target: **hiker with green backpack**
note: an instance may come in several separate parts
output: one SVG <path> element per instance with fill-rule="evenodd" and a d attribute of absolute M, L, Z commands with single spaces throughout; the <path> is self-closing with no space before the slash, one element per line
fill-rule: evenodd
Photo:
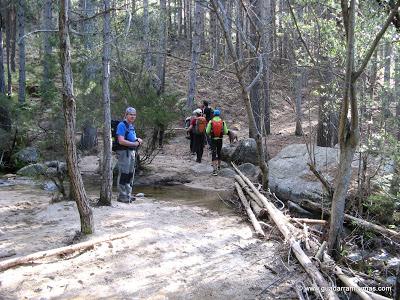
<path fill-rule="evenodd" d="M 223 135 L 228 135 L 228 129 L 226 124 L 220 117 L 220 110 L 215 109 L 214 112 L 214 116 L 208 123 L 206 130 L 206 134 L 211 136 L 211 148 L 212 154 L 213 176 L 217 176 L 220 169 L 221 161 L 221 152 L 223 141 Z"/>
<path fill-rule="evenodd" d="M 202 116 L 202 112 L 201 109 L 196 109 L 194 112 L 196 116 L 193 119 L 187 131 L 192 133 L 193 141 L 193 151 L 196 152 L 197 157 L 196 161 L 197 163 L 201 163 L 204 148 L 205 134 L 207 123 L 206 119 Z"/>

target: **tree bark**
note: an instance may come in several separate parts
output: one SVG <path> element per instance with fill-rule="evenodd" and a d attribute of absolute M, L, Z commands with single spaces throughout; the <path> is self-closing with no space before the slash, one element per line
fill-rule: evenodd
<path fill-rule="evenodd" d="M 166 65 L 167 37 L 168 36 L 166 19 L 167 17 L 166 0 L 160 0 L 160 17 L 161 21 L 160 21 L 159 44 L 159 52 L 157 62 L 157 75 L 160 81 L 160 85 L 158 89 L 158 94 L 164 93 L 165 87 L 165 69 Z"/>
<path fill-rule="evenodd" d="M 11 35 L 11 68 L 12 72 L 15 72 L 16 70 L 15 55 L 16 57 L 16 47 L 17 39 L 16 41 L 17 27 L 17 15 L 15 6 L 12 2 L 10 5 L 10 15 Z"/>
<path fill-rule="evenodd" d="M 43 67 L 43 78 L 45 85 L 46 86 L 47 86 L 50 80 L 50 68 L 51 60 L 50 60 L 52 53 L 52 46 L 50 41 L 51 33 L 49 32 L 44 32 L 43 35 L 44 50 Z M 43 25 L 43 29 L 48 30 L 49 30 L 53 29 L 52 16 L 52 0 L 45 0 L 44 5 L 44 12 L 43 16 L 44 20 Z"/>
<path fill-rule="evenodd" d="M 12 28 L 11 19 L 12 21 L 11 14 L 11 9 L 9 6 L 6 10 L 6 54 L 7 74 L 7 92 L 8 96 L 11 96 L 12 92 L 12 84 L 11 67 L 10 56 L 11 52 L 10 48 L 11 46 L 11 26 Z"/>
<path fill-rule="evenodd" d="M 143 37 L 145 45 L 144 46 L 144 64 L 145 70 L 149 71 L 151 67 L 152 63 L 151 62 L 150 41 L 150 30 L 149 15 L 148 0 L 143 0 L 143 21 L 144 37 Z"/>
<path fill-rule="evenodd" d="M 103 0 L 104 9 L 103 38 L 103 81 L 102 85 L 103 93 L 103 120 L 104 124 L 103 129 L 103 150 L 102 173 L 102 180 L 99 203 L 101 205 L 111 205 L 112 193 L 112 176 L 113 178 L 112 167 L 111 142 L 111 119 L 110 96 L 110 69 L 111 47 L 112 38 L 111 37 L 111 16 L 109 11 L 110 7 L 110 0 Z"/>
<path fill-rule="evenodd" d="M 197 67 L 199 59 L 201 52 L 200 45 L 201 33 L 202 13 L 203 9 L 202 5 L 201 0 L 195 0 L 195 6 L 194 19 L 195 17 L 194 31 L 192 41 L 192 45 L 191 66 L 189 72 L 188 93 L 186 106 L 191 110 L 195 107 L 194 99 L 196 90 L 196 77 Z"/>
<path fill-rule="evenodd" d="M 70 188 L 77 205 L 80 217 L 81 227 L 82 234 L 90 234 L 94 232 L 93 214 L 88 202 L 81 175 L 79 170 L 78 163 L 75 138 L 76 118 L 76 104 L 73 89 L 73 77 L 71 65 L 69 29 L 68 26 L 69 22 L 68 13 L 69 9 L 68 0 L 60 0 L 59 22 L 60 62 L 62 77 L 62 93 L 64 117 L 64 142 L 67 165 L 70 182 Z"/>
<path fill-rule="evenodd" d="M 354 45 L 355 9 L 355 0 L 350 0 L 350 7 L 347 7 L 347 0 L 342 0 L 342 4 L 345 5 L 347 12 L 343 12 L 345 21 L 347 25 L 346 30 L 346 73 L 344 85 L 344 94 L 340 117 L 339 130 L 340 158 L 339 169 L 335 178 L 335 190 L 333 196 L 331 210 L 331 216 L 329 232 L 328 245 L 329 252 L 335 251 L 335 256 L 340 253 L 341 243 L 341 236 L 343 229 L 344 213 L 346 194 L 350 183 L 351 173 L 351 164 L 356 147 L 358 143 L 359 134 L 358 129 L 358 117 L 357 104 L 355 92 L 355 82 L 353 81 L 354 63 Z M 346 125 L 348 110 L 351 105 L 351 129 Z"/>
<path fill-rule="evenodd" d="M 0 15 L 0 93 L 4 95 L 5 95 L 6 92 L 5 79 L 4 65 L 3 60 L 4 62 L 3 55 L 3 30 L 4 26 L 3 17 L 1 13 Z"/>
<path fill-rule="evenodd" d="M 18 0 L 17 18 L 18 22 L 18 35 L 19 41 L 18 39 L 19 61 L 19 77 L 18 100 L 20 104 L 25 103 L 25 92 L 26 80 L 25 57 L 25 37 L 24 39 L 25 31 L 25 0 Z"/>

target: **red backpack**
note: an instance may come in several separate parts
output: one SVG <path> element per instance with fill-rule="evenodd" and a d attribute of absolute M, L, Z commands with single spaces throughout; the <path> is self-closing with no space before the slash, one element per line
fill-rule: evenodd
<path fill-rule="evenodd" d="M 204 134 L 206 129 L 207 123 L 206 119 L 205 118 L 200 116 L 196 118 L 196 121 L 193 132 L 198 135 Z"/>
<path fill-rule="evenodd" d="M 211 136 L 214 137 L 222 138 L 223 136 L 223 120 L 221 119 L 219 120 L 211 120 L 211 126 L 212 124 L 211 131 Z"/>

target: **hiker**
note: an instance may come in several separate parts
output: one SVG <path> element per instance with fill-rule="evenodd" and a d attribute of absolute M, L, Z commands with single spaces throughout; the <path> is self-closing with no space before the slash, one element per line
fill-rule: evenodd
<path fill-rule="evenodd" d="M 196 116 L 195 117 L 191 122 L 191 123 L 188 129 L 188 132 L 192 132 L 193 142 L 193 151 L 196 152 L 197 157 L 196 162 L 201 163 L 204 147 L 205 134 L 205 130 L 207 125 L 206 119 L 202 116 L 202 112 L 201 109 L 196 109 L 194 112 Z"/>
<path fill-rule="evenodd" d="M 202 105 L 202 109 L 204 117 L 206 118 L 207 124 L 212 119 L 213 115 L 213 109 L 209 107 L 209 101 L 205 100 L 204 100 Z M 206 135 L 206 143 L 211 149 L 211 140 L 209 135 Z"/>
<path fill-rule="evenodd" d="M 217 176 L 220 169 L 221 161 L 221 152 L 223 141 L 223 134 L 228 135 L 228 129 L 226 124 L 220 117 L 220 110 L 215 109 L 214 112 L 214 117 L 208 123 L 206 130 L 206 134 L 211 136 L 211 148 L 212 154 L 213 176 Z"/>
<path fill-rule="evenodd" d="M 135 197 L 131 197 L 131 193 L 133 188 L 136 158 L 136 149 L 143 143 L 142 139 L 138 138 L 133 124 L 136 118 L 136 110 L 132 107 L 127 107 L 124 120 L 118 124 L 116 131 L 119 146 L 116 152 L 118 160 L 119 176 L 118 187 L 119 193 L 117 201 L 125 203 L 130 203 L 131 201 L 135 201 Z"/>
<path fill-rule="evenodd" d="M 193 147 L 194 141 L 193 134 L 192 130 L 189 130 L 189 128 L 193 120 L 195 119 L 196 115 L 196 111 L 197 110 L 193 111 L 191 116 L 186 118 L 185 121 L 185 126 L 187 137 L 190 141 L 190 152 L 192 155 L 196 154 L 194 150 L 194 145 Z"/>

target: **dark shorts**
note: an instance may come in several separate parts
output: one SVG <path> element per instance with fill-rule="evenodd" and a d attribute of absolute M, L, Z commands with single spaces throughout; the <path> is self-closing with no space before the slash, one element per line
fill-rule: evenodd
<path fill-rule="evenodd" d="M 219 160 L 221 160 L 221 152 L 223 141 L 222 139 L 211 139 L 211 143 L 212 157 L 212 161 Z"/>

